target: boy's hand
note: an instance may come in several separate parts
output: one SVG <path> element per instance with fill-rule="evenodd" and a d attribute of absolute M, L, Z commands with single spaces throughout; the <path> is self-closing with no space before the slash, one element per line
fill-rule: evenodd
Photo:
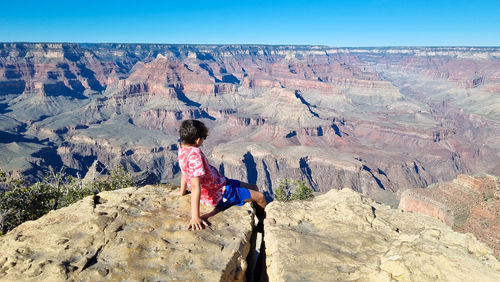
<path fill-rule="evenodd" d="M 204 219 L 198 217 L 196 218 L 191 218 L 188 228 L 188 229 L 195 230 L 201 230 L 208 226 L 209 226 L 208 222 Z"/>

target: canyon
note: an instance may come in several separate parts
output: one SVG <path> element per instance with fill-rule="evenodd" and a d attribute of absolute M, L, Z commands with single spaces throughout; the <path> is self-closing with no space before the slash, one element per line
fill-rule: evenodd
<path fill-rule="evenodd" d="M 278 183 L 284 178 L 305 180 L 317 193 L 347 187 L 397 208 L 401 190 L 452 180 L 460 174 L 488 173 L 500 176 L 500 47 L 405 47 L 383 48 L 338 48 L 323 46 L 107 44 L 34 43 L 0 43 L 0 169 L 13 174 L 23 174 L 33 179 L 40 178 L 48 166 L 58 169 L 64 167 L 67 173 L 84 176 L 96 160 L 109 168 L 119 164 L 136 175 L 140 185 L 161 182 L 179 183 L 180 171 L 177 161 L 178 127 L 183 119 L 194 118 L 202 120 L 210 128 L 210 134 L 202 149 L 213 164 L 228 177 L 256 183 L 271 197 Z"/>

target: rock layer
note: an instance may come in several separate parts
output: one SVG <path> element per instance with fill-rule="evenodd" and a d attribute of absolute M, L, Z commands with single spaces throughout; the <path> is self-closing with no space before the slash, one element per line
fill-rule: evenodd
<path fill-rule="evenodd" d="M 461 234 L 453 231 L 447 226 L 435 219 L 421 215 L 399 211 L 376 203 L 349 189 L 344 189 L 339 191 L 333 190 L 312 200 L 287 203 L 275 202 L 268 205 L 265 223 L 265 236 L 267 273 L 270 281 L 396 281 L 500 281 L 500 263 L 493 255 L 492 250 L 469 234 Z"/>
<path fill-rule="evenodd" d="M 245 260 L 250 249 L 250 239 L 253 227 L 253 210 L 249 204 L 241 207 L 233 207 L 210 218 L 211 228 L 196 232 L 185 230 L 189 220 L 190 196 L 178 197 L 168 196 L 169 189 L 157 186 L 148 186 L 140 188 L 130 188 L 109 192 L 103 192 L 93 197 L 88 197 L 68 207 L 53 211 L 36 221 L 26 222 L 0 238 L 0 281 L 60 281 L 67 280 L 90 281 L 114 281 L 129 280 L 133 281 L 180 280 L 224 281 L 243 280 L 247 265 Z M 202 207 L 202 214 L 211 211 L 209 207 Z"/>
<path fill-rule="evenodd" d="M 212 132 L 203 149 L 210 159 L 226 169 L 229 177 L 251 180 L 272 193 L 276 183 L 285 178 L 304 180 L 317 191 L 326 191 L 333 187 L 349 187 L 370 195 L 382 190 L 392 192 L 409 187 L 425 187 L 432 183 L 451 180 L 461 173 L 487 172 L 500 175 L 500 102 L 498 97 L 500 72 L 499 47 L 334 48 L 326 46 L 205 45 L 0 43 L 0 168 L 7 171 L 18 171 L 36 178 L 49 165 L 57 170 L 64 166 L 69 173 L 84 175 L 95 159 L 109 168 L 121 163 L 128 170 L 142 175 L 144 182 L 175 181 L 180 178 L 176 156 L 178 127 L 183 119 L 194 118 L 204 121 Z"/>
<path fill-rule="evenodd" d="M 438 219 L 460 232 L 471 232 L 481 240 L 494 249 L 497 259 L 500 259 L 500 179 L 494 176 L 488 175 L 480 177 L 474 177 L 466 175 L 459 175 L 454 181 L 433 185 L 427 188 L 407 190 L 402 193 L 399 208 L 406 211 L 410 211 L 430 216 Z"/>

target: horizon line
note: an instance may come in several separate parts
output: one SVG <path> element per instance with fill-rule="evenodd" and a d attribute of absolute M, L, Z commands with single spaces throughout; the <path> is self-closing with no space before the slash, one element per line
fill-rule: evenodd
<path fill-rule="evenodd" d="M 111 44 L 136 45 L 159 45 L 182 46 L 235 46 L 275 46 L 273 47 L 283 46 L 316 47 L 337 48 L 500 48 L 500 46 L 488 45 L 395 45 L 351 46 L 336 46 L 320 44 L 277 44 L 255 43 L 163 43 L 141 42 L 82 42 L 60 41 L 0 41 L 0 44 L 84 44 L 104 44 L 102 45 Z"/>

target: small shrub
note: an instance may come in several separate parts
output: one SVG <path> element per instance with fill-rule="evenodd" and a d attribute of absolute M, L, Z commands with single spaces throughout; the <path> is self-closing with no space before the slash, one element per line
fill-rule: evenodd
<path fill-rule="evenodd" d="M 56 191 L 54 190 L 48 185 L 42 182 L 38 182 L 30 186 L 22 177 L 20 178 L 12 179 L 8 178 L 6 182 L 7 182 L 10 189 L 1 195 L 0 196 L 0 210 L 1 214 L 0 223 L 0 230 L 5 233 L 23 222 L 30 220 L 34 220 L 40 217 L 55 207 L 58 196 Z"/>
<path fill-rule="evenodd" d="M 44 179 L 33 184 L 29 184 L 23 177 L 10 177 L 0 170 L 0 182 L 7 183 L 8 189 L 5 193 L 0 194 L 0 234 L 4 234 L 27 220 L 35 220 L 52 210 L 67 206 L 85 197 L 99 192 L 119 189 L 135 185 L 135 181 L 132 175 L 125 171 L 123 167 L 115 167 L 110 172 L 110 174 L 96 179 L 85 185 L 81 178 L 67 175 L 63 169 L 57 173 L 50 168 Z"/>
<path fill-rule="evenodd" d="M 291 182 L 286 178 L 279 182 L 278 186 L 275 190 L 275 199 L 279 201 L 304 200 L 313 197 L 313 189 L 307 186 L 304 181 L 295 180 Z M 295 191 L 292 193 L 289 191 L 295 188 Z"/>
<path fill-rule="evenodd" d="M 298 187 L 292 195 L 292 200 L 302 200 L 307 199 L 314 196 L 313 195 L 312 192 L 313 192 L 312 188 L 308 187 L 305 182 L 306 181 L 299 181 L 297 180 L 293 183 Z"/>
<path fill-rule="evenodd" d="M 278 186 L 275 190 L 275 196 L 276 200 L 281 201 L 287 201 L 291 200 L 291 196 L 289 190 L 289 182 L 286 178 L 281 181 L 280 182 Z"/>
<path fill-rule="evenodd" d="M 81 178 L 79 177 L 68 176 L 62 190 L 60 195 L 59 202 L 60 207 L 62 207 L 70 205 L 89 195 L 95 194 L 94 192 L 89 186 L 91 185 L 84 185 Z"/>

